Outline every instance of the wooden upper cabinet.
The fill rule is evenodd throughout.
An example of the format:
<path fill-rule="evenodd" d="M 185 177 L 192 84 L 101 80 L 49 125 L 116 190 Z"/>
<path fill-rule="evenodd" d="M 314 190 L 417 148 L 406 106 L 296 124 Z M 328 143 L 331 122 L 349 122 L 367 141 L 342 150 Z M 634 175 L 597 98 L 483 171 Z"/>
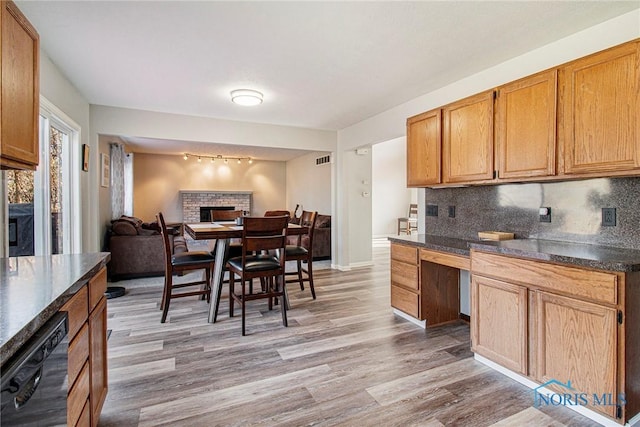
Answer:
<path fill-rule="evenodd" d="M 407 187 L 419 187 L 428 185 L 441 183 L 441 115 L 441 110 L 437 109 L 407 119 Z"/>
<path fill-rule="evenodd" d="M 2 1 L 0 12 L 1 39 L 0 44 L 0 77 L 1 83 L 0 116 L 0 168 L 5 169 L 35 169 L 39 160 L 38 132 L 39 120 L 39 35 L 12 1 Z"/>
<path fill-rule="evenodd" d="M 498 167 L 498 178 L 504 179 L 552 176 L 556 174 L 556 112 L 557 72 L 555 69 L 541 73 L 501 86 L 497 92 L 496 115 L 496 148 Z"/>
<path fill-rule="evenodd" d="M 492 90 L 455 102 L 443 108 L 443 183 L 463 183 L 475 181 L 492 180 L 494 171 L 493 157 L 494 153 L 494 136 L 493 127 L 494 105 L 494 91 Z"/>
<path fill-rule="evenodd" d="M 639 82 L 640 42 L 633 41 L 575 61 L 562 67 L 559 74 L 560 90 L 559 138 L 564 174 L 571 174 L 613 172 L 629 170 L 640 167 L 640 86 Z"/>

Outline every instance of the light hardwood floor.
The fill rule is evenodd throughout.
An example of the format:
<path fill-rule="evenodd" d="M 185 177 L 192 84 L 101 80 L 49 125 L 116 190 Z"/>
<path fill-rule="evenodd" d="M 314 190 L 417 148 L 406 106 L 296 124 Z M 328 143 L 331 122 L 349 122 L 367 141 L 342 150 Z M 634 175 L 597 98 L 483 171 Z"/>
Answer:
<path fill-rule="evenodd" d="M 247 310 L 247 337 L 241 337 L 240 317 L 228 318 L 226 295 L 217 324 L 207 324 L 207 303 L 191 297 L 172 301 L 167 323 L 161 325 L 159 305 L 162 277 L 116 283 L 127 288 L 127 296 L 108 301 L 108 326 L 112 331 L 109 341 L 109 392 L 100 421 L 100 426 L 304 426 L 439 426 L 443 425 L 466 426 L 587 426 L 595 424 L 565 407 L 534 409 L 532 391 L 473 360 L 470 350 L 469 327 L 465 322 L 424 330 L 394 315 L 389 305 L 389 247 L 374 247 L 374 267 L 342 272 L 327 269 L 316 271 L 317 300 L 312 300 L 308 289 L 301 292 L 295 283 L 288 286 L 291 303 L 288 329 L 282 326 L 279 308 L 268 312 L 265 301 L 254 301 Z"/>

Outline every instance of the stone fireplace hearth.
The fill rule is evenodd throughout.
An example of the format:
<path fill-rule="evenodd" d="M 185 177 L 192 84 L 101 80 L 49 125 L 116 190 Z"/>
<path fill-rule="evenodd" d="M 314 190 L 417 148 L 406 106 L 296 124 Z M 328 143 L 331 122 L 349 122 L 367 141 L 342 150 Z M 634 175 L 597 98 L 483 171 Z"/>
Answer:
<path fill-rule="evenodd" d="M 181 190 L 183 222 L 188 223 L 195 223 L 200 222 L 200 207 L 231 207 L 237 210 L 241 210 L 251 212 L 252 204 L 252 191 L 215 191 L 193 190 Z"/>

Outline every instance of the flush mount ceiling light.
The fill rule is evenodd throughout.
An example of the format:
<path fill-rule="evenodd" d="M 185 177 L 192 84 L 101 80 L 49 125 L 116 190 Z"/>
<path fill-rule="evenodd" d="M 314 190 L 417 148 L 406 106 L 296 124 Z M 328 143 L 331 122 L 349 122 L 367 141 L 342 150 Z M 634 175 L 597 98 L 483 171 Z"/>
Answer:
<path fill-rule="evenodd" d="M 257 91 L 248 89 L 240 89 L 231 91 L 231 101 L 239 105 L 248 106 L 253 106 L 261 104 L 263 101 L 263 94 Z"/>

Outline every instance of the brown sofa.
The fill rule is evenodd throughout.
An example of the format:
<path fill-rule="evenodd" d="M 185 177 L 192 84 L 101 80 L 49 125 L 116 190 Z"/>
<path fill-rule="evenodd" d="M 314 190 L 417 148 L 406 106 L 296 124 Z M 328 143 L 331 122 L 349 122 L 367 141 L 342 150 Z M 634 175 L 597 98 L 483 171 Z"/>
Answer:
<path fill-rule="evenodd" d="M 331 216 L 329 215 L 318 214 L 314 231 L 313 252 L 313 260 L 324 260 L 331 259 Z M 302 241 L 302 246 L 308 249 L 308 236 L 303 236 Z M 289 240 L 291 244 L 297 244 L 297 237 L 291 236 Z"/>
<path fill-rule="evenodd" d="M 160 276 L 164 275 L 165 266 L 163 241 L 157 223 L 145 223 L 137 218 L 124 216 L 113 221 L 107 232 L 105 240 L 106 250 L 111 252 L 111 259 L 107 266 L 109 280 L 113 281 L 141 277 Z M 177 229 L 171 229 L 169 237 L 172 253 L 181 253 L 187 250 L 186 242 Z"/>

